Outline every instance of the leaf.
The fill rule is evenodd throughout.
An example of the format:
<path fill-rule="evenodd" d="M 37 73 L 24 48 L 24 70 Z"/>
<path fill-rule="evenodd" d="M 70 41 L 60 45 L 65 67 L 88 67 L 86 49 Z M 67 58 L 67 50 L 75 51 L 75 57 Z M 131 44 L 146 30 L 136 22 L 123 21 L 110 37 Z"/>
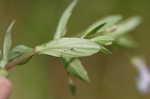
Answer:
<path fill-rule="evenodd" d="M 3 51 L 3 57 L 0 64 L 0 67 L 2 67 L 6 65 L 8 61 L 8 55 L 12 45 L 11 32 L 13 27 L 15 23 L 15 21 L 12 21 L 8 28 L 7 27 L 6 33 L 4 38 Z"/>
<path fill-rule="evenodd" d="M 90 40 L 97 43 L 98 43 L 98 44 L 106 46 L 111 45 L 114 40 L 112 37 L 108 36 L 97 36 L 99 37 L 95 37 Z"/>
<path fill-rule="evenodd" d="M 89 56 L 94 54 L 98 52 L 101 48 L 99 45 L 91 41 L 86 39 L 76 38 L 60 38 L 62 39 L 54 40 L 52 41 L 42 45 L 38 46 L 37 46 L 35 51 L 40 54 L 45 54 L 54 56 L 59 57 L 76 57 Z"/>
<path fill-rule="evenodd" d="M 113 32 L 109 33 L 108 35 L 115 39 L 120 37 L 121 36 L 122 36 L 129 32 L 130 31 L 131 31 L 137 27 L 140 23 L 141 22 L 141 18 L 137 16 L 133 17 L 132 17 L 128 19 L 127 20 L 122 22 L 121 24 L 117 25 L 117 29 Z"/>
<path fill-rule="evenodd" d="M 98 32 L 101 32 L 108 28 L 113 26 L 115 24 L 122 19 L 122 17 L 118 15 L 114 16 L 109 16 L 98 21 L 88 27 L 83 33 L 84 33 L 82 37 L 83 38 L 89 35 L 94 34 Z"/>
<path fill-rule="evenodd" d="M 100 51 L 100 53 L 108 55 L 112 54 L 112 52 L 106 48 L 104 47 L 102 47 Z"/>
<path fill-rule="evenodd" d="M 71 79 L 69 79 L 68 84 L 69 89 L 73 96 L 74 95 L 76 94 L 76 89 L 77 89 L 75 84 L 73 80 Z"/>
<path fill-rule="evenodd" d="M 116 44 L 120 46 L 120 47 L 131 48 L 138 46 L 137 45 L 137 44 L 131 37 L 127 36 L 122 36 L 124 37 L 120 37 L 120 38 L 116 40 Z"/>
<path fill-rule="evenodd" d="M 89 35 L 91 35 L 97 33 L 99 29 L 100 29 L 105 26 L 106 23 L 102 22 L 104 23 L 99 24 L 101 25 L 96 25 L 96 23 L 94 27 L 94 25 L 89 27 L 90 28 L 86 31 L 85 31 L 83 36 L 81 37 L 83 38 Z"/>
<path fill-rule="evenodd" d="M 10 62 L 24 55 L 33 51 L 33 49 L 29 47 L 23 45 L 19 45 L 17 46 L 11 50 L 11 52 L 9 54 L 9 62 Z M 18 65 L 22 65 L 28 62 L 31 58 L 30 58 L 26 60 L 18 64 Z"/>
<path fill-rule="evenodd" d="M 86 82 L 90 82 L 90 80 L 88 76 L 88 74 L 86 70 L 79 59 L 75 58 L 69 58 L 65 57 L 64 59 L 63 57 L 63 61 L 65 65 L 65 68 L 69 74 L 78 78 L 81 80 L 85 81 Z"/>
<path fill-rule="evenodd" d="M 56 30 L 56 32 L 54 36 L 54 39 L 58 39 L 65 35 L 66 31 L 66 27 L 71 15 L 72 15 L 72 12 L 74 8 L 77 3 L 78 0 L 73 0 L 73 1 L 66 9 L 60 19 L 58 26 Z"/>

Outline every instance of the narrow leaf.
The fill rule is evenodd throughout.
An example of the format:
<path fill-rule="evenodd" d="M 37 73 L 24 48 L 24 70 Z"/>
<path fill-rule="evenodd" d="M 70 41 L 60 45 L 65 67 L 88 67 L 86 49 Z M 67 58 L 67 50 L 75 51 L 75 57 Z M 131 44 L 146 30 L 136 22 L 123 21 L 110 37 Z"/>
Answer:
<path fill-rule="evenodd" d="M 102 47 L 100 51 L 100 53 L 108 55 L 113 53 L 112 52 L 106 48 L 104 47 Z"/>
<path fill-rule="evenodd" d="M 36 52 L 38 52 L 40 54 L 45 54 L 54 56 L 59 57 L 74 57 L 89 56 L 94 54 L 98 52 L 101 48 L 98 44 L 86 39 L 76 38 L 60 38 L 62 39 L 52 41 L 42 45 L 36 47 Z"/>
<path fill-rule="evenodd" d="M 3 51 L 3 57 L 1 63 L 0 62 L 0 67 L 2 67 L 6 65 L 8 61 L 8 55 L 12 45 L 12 40 L 11 35 L 12 29 L 15 23 L 15 21 L 12 21 L 8 28 L 7 27 L 6 33 L 4 38 Z"/>
<path fill-rule="evenodd" d="M 117 29 L 113 32 L 109 33 L 109 36 L 113 37 L 114 39 L 119 38 L 119 37 L 124 35 L 130 31 L 131 31 L 137 27 L 140 23 L 141 22 L 141 18 L 137 16 L 133 17 L 132 17 L 121 23 L 122 24 L 117 25 Z"/>
<path fill-rule="evenodd" d="M 88 74 L 86 70 L 79 59 L 75 58 L 65 58 L 67 57 L 63 58 L 63 61 L 65 65 L 65 68 L 69 74 L 78 78 L 81 80 L 86 81 L 84 82 L 89 82 L 90 80 L 88 76 Z"/>
<path fill-rule="evenodd" d="M 97 43 L 98 43 L 98 44 L 106 46 L 111 45 L 114 40 L 112 37 L 108 36 L 97 36 L 99 37 L 95 37 L 90 40 Z"/>
<path fill-rule="evenodd" d="M 106 23 L 104 22 L 102 23 L 98 25 L 99 24 L 95 24 L 92 26 L 90 26 L 88 30 L 83 33 L 85 34 L 81 37 L 83 38 L 89 35 L 91 35 L 97 33 L 99 29 L 100 29 L 105 26 Z M 95 26 L 94 27 L 94 25 L 95 25 Z"/>
<path fill-rule="evenodd" d="M 77 3 L 78 0 L 73 0 L 73 1 L 66 9 L 60 19 L 58 26 L 56 30 L 56 32 L 54 36 L 54 39 L 58 39 L 65 35 L 66 31 L 67 27 L 66 29 L 67 25 L 67 24 L 69 20 L 71 15 L 74 8 Z"/>
<path fill-rule="evenodd" d="M 127 36 L 122 36 L 124 37 L 121 37 L 115 41 L 118 46 L 126 48 L 133 48 L 137 46 L 137 44 L 131 37 Z"/>
<path fill-rule="evenodd" d="M 4 40 L 3 51 L 3 55 L 4 59 L 6 59 L 7 61 L 9 51 L 10 51 L 12 43 L 12 40 L 11 35 L 12 29 L 15 23 L 15 21 L 13 21 L 9 26 L 7 29 Z"/>
<path fill-rule="evenodd" d="M 121 20 L 122 18 L 122 17 L 118 15 L 116 16 L 109 16 L 98 21 L 93 24 L 86 29 L 83 33 L 82 39 L 83 38 L 89 35 L 99 32 L 101 32 L 110 27 L 111 27 Z"/>
<path fill-rule="evenodd" d="M 33 51 L 33 49 L 29 47 L 23 45 L 19 45 L 17 46 L 10 51 L 9 56 L 9 62 L 10 62 L 24 55 Z M 22 65 L 28 62 L 28 61 L 32 58 L 28 59 L 18 64 L 18 65 Z"/>

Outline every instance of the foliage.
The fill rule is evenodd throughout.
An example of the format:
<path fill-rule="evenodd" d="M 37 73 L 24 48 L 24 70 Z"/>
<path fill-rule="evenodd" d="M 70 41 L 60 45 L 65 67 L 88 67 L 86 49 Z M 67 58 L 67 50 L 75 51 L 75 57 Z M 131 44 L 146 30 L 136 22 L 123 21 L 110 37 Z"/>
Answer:
<path fill-rule="evenodd" d="M 79 58 L 93 55 L 97 53 L 106 54 L 111 54 L 111 52 L 106 48 L 116 44 L 120 46 L 130 47 L 134 46 L 135 42 L 133 41 L 128 33 L 129 32 L 139 25 L 140 21 L 140 17 L 136 16 L 128 19 L 124 21 L 120 21 L 122 20 L 122 16 L 118 15 L 109 16 L 98 21 L 89 26 L 85 31 L 81 32 L 82 36 L 80 37 L 65 37 L 65 36 L 67 32 L 67 25 L 73 10 L 74 10 L 75 5 L 77 4 L 77 0 L 73 0 L 73 1 L 67 8 L 60 19 L 55 35 L 54 34 L 54 39 L 44 44 L 39 45 L 34 48 L 31 48 L 24 45 L 20 45 L 13 48 L 11 46 L 12 42 L 11 37 L 11 31 L 13 26 L 15 22 L 13 21 L 8 28 L 4 39 L 4 44 L 2 52 L 0 50 L 0 66 L 1 70 L 5 70 L 11 69 L 17 65 L 21 65 L 27 63 L 29 59 L 33 56 L 39 54 L 43 54 L 58 57 L 63 61 L 65 70 L 68 74 L 68 82 L 71 92 L 75 93 L 76 87 L 74 82 L 75 81 L 69 78 L 75 77 L 85 82 L 90 82 L 90 79 L 86 70 L 81 62 Z M 0 74 L 6 74 L 4 71 Z"/>

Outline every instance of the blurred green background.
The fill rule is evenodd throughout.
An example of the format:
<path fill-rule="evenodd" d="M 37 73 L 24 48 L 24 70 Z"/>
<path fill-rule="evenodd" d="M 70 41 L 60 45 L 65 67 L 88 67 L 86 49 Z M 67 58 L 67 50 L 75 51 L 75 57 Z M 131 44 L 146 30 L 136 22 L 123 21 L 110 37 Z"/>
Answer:
<path fill-rule="evenodd" d="M 57 58 L 46 56 L 37 56 L 32 59 L 28 64 L 19 67 L 10 71 L 10 78 L 13 82 L 14 86 L 13 93 L 11 99 L 149 99 L 150 95 L 141 95 L 136 88 L 135 79 L 137 75 L 137 71 L 133 68 L 128 59 L 128 55 L 132 54 L 136 52 L 137 55 L 144 55 L 148 61 L 150 58 L 150 49 L 149 45 L 150 39 L 150 27 L 150 1 L 148 0 L 79 0 L 78 4 L 69 23 L 68 28 L 68 33 L 73 34 L 77 33 L 85 29 L 89 25 L 95 21 L 105 16 L 117 14 L 122 14 L 125 18 L 131 16 L 138 15 L 142 17 L 142 24 L 134 31 L 131 34 L 135 40 L 139 43 L 139 48 L 134 50 L 114 49 L 112 55 L 96 55 L 82 59 L 85 66 L 89 73 L 90 77 L 93 81 L 89 84 L 85 84 L 80 81 L 76 81 L 78 88 L 77 96 L 72 96 L 67 88 L 67 76 L 64 70 L 63 65 L 59 62 Z M 61 14 L 71 1 L 72 0 L 0 0 L 0 37 L 1 37 L 0 41 L 2 46 L 2 37 L 6 28 L 12 19 L 16 19 L 17 22 L 15 27 L 13 30 L 13 37 L 14 45 L 20 44 L 24 44 L 33 47 L 37 45 L 47 41 L 52 38 L 54 32 Z"/>

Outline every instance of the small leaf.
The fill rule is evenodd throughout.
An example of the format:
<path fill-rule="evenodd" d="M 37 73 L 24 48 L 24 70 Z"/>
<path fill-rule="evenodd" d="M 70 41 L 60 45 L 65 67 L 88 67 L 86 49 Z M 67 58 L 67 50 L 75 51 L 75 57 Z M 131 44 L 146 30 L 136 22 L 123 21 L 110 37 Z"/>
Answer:
<path fill-rule="evenodd" d="M 106 23 L 102 22 L 104 23 L 102 23 L 99 25 L 94 24 L 93 26 L 90 26 L 88 30 L 83 33 L 85 34 L 81 37 L 83 38 L 89 35 L 91 35 L 97 33 L 99 29 L 100 29 L 105 26 Z M 95 25 L 95 26 L 94 27 L 94 25 Z"/>
<path fill-rule="evenodd" d="M 91 41 L 86 39 L 76 38 L 60 38 L 62 39 L 52 41 L 42 45 L 38 46 L 37 46 L 35 51 L 40 54 L 45 54 L 54 56 L 59 57 L 76 57 L 89 56 L 94 54 L 98 52 L 101 48 L 99 45 Z"/>
<path fill-rule="evenodd" d="M 90 40 L 97 43 L 98 43 L 98 44 L 106 46 L 111 45 L 114 40 L 112 37 L 108 36 L 97 36 L 99 37 L 95 37 Z"/>
<path fill-rule="evenodd" d="M 69 89 L 72 94 L 72 95 L 76 95 L 76 89 L 77 89 L 75 84 L 73 80 L 71 79 L 69 79 L 68 84 Z"/>
<path fill-rule="evenodd" d="M 66 31 L 67 24 L 69 20 L 71 15 L 74 8 L 77 3 L 78 0 L 73 0 L 73 1 L 66 9 L 60 19 L 58 26 L 56 30 L 56 32 L 54 36 L 54 39 L 58 39 L 65 35 Z"/>
<path fill-rule="evenodd" d="M 99 32 L 101 32 L 108 28 L 113 26 L 115 24 L 122 19 L 122 17 L 118 15 L 116 16 L 109 16 L 105 18 L 103 18 L 103 19 L 96 22 L 87 28 L 83 33 L 84 33 L 82 37 L 83 38 L 89 35 Z"/>
<path fill-rule="evenodd" d="M 141 20 L 141 18 L 137 16 L 133 17 L 132 17 L 121 23 L 122 24 L 117 25 L 117 29 L 113 32 L 109 33 L 108 35 L 115 39 L 120 37 L 121 36 L 125 35 L 125 34 L 134 29 L 140 24 Z"/>
<path fill-rule="evenodd" d="M 11 50 L 11 52 L 9 54 L 9 62 L 10 62 L 24 55 L 33 51 L 33 49 L 29 47 L 23 45 L 19 45 L 17 46 Z M 28 62 L 28 61 L 32 58 L 28 59 L 18 64 L 18 65 L 22 65 Z"/>
<path fill-rule="evenodd" d="M 138 46 L 137 45 L 137 44 L 131 37 L 127 36 L 122 36 L 124 37 L 120 37 L 120 38 L 116 40 L 116 44 L 120 46 L 120 47 L 131 48 Z"/>
<path fill-rule="evenodd" d="M 65 68 L 69 74 L 78 78 L 81 80 L 85 81 L 86 82 L 90 82 L 90 80 L 88 76 L 88 74 L 86 70 L 79 59 L 73 58 L 69 58 L 65 57 L 64 59 L 63 57 L 63 61 L 65 65 Z"/>
<path fill-rule="evenodd" d="M 1 61 L 0 67 L 2 67 L 6 65 L 8 61 L 8 55 L 11 48 L 12 44 L 11 32 L 13 27 L 15 23 L 15 21 L 12 21 L 8 28 L 7 27 L 6 33 L 4 38 L 3 51 L 3 57 Z"/>
<path fill-rule="evenodd" d="M 102 47 L 100 51 L 100 53 L 108 55 L 112 54 L 112 52 L 106 48 L 104 47 Z"/>

